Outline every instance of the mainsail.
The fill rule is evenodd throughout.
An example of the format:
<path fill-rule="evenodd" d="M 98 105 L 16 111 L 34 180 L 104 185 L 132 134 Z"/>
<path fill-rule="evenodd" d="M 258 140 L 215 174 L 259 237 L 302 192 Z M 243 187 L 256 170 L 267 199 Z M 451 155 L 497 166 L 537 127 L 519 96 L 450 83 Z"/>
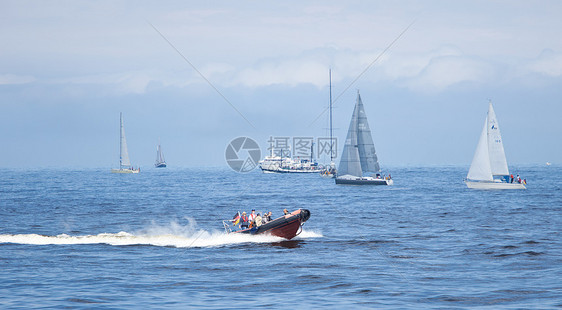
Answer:
<path fill-rule="evenodd" d="M 121 112 L 120 115 L 120 169 L 124 167 L 130 167 L 131 165 L 128 153 L 124 127 L 123 116 Z"/>
<path fill-rule="evenodd" d="M 358 116 L 357 129 L 357 142 L 361 165 L 363 173 L 369 172 L 374 173 L 380 173 L 380 168 L 377 157 L 372 137 L 371 132 L 367 119 L 363 103 L 358 92 L 357 102 L 358 110 L 357 118 Z"/>
<path fill-rule="evenodd" d="M 488 140 L 488 150 L 492 175 L 497 176 L 505 176 L 509 175 L 509 172 L 505 154 L 501 135 L 497 119 L 491 103 L 490 101 L 487 120 Z"/>
<path fill-rule="evenodd" d="M 343 152 L 338 171 L 338 175 L 350 175 L 360 177 L 365 173 L 369 172 L 376 173 L 380 173 L 380 167 L 377 158 L 373 141 L 361 97 L 358 93 L 355 107 L 353 113 L 348 132 L 344 146 Z"/>

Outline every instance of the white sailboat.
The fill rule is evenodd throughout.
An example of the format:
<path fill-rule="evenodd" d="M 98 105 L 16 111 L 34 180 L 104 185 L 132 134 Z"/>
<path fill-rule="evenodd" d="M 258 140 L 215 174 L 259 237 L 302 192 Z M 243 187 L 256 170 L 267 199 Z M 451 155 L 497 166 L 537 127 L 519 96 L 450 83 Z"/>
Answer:
<path fill-rule="evenodd" d="M 112 169 L 111 172 L 114 173 L 140 173 L 140 168 L 135 169 L 131 164 L 129 157 L 128 152 L 125 135 L 124 125 L 122 113 L 120 113 L 120 160 L 119 169 Z"/>
<path fill-rule="evenodd" d="M 369 185 L 393 185 L 393 180 L 389 177 L 381 177 L 381 170 L 378 161 L 370 129 L 362 101 L 358 91 L 356 103 L 351 120 L 337 174 L 335 181 L 336 184 Z M 375 176 L 365 176 L 370 173 Z"/>
<path fill-rule="evenodd" d="M 504 150 L 503 143 L 497 119 L 491 102 L 490 101 L 488 112 L 472 162 L 465 181 L 468 188 L 483 189 L 526 189 L 525 184 L 513 181 L 512 177 L 510 181 L 510 175 Z"/>
<path fill-rule="evenodd" d="M 157 168 L 162 168 L 167 166 L 166 162 L 164 158 L 163 153 L 161 149 L 160 140 L 157 147 L 157 153 L 156 157 L 155 166 Z"/>

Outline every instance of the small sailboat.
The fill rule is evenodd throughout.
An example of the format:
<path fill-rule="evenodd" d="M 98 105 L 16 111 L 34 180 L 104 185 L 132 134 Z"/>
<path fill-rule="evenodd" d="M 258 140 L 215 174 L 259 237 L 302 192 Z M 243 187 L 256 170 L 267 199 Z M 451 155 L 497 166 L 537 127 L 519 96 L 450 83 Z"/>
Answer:
<path fill-rule="evenodd" d="M 125 135 L 123 116 L 120 112 L 120 160 L 119 169 L 112 169 L 111 172 L 114 173 L 140 173 L 140 168 L 135 169 L 131 164 L 129 157 L 128 152 Z"/>
<path fill-rule="evenodd" d="M 336 184 L 367 185 L 393 185 L 393 180 L 389 177 L 382 177 L 370 129 L 362 101 L 358 90 L 356 103 L 351 120 L 337 174 L 335 181 Z M 369 173 L 375 176 L 364 176 Z"/>
<path fill-rule="evenodd" d="M 501 135 L 497 119 L 491 102 L 490 101 L 487 115 L 474 156 L 465 181 L 468 188 L 483 189 L 526 189 L 524 182 L 521 183 L 520 177 L 516 182 L 510 176 L 505 154 Z"/>
<path fill-rule="evenodd" d="M 156 157 L 155 166 L 157 168 L 162 168 L 167 166 L 161 149 L 160 140 L 157 147 L 157 153 Z"/>

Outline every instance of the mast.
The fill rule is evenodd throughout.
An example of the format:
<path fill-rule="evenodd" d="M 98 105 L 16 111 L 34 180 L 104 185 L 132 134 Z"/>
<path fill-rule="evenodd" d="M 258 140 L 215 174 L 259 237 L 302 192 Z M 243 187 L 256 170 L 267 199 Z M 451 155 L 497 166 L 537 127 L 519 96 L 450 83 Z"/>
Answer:
<path fill-rule="evenodd" d="M 123 119 L 122 112 L 120 112 L 120 147 L 119 146 L 120 151 L 119 164 L 119 168 L 122 169 L 122 151 L 123 131 Z"/>
<path fill-rule="evenodd" d="M 331 69 L 330 67 L 329 73 L 330 97 L 329 109 L 330 127 L 330 154 L 331 164 L 333 161 L 333 151 L 332 124 L 332 84 L 331 73 Z"/>

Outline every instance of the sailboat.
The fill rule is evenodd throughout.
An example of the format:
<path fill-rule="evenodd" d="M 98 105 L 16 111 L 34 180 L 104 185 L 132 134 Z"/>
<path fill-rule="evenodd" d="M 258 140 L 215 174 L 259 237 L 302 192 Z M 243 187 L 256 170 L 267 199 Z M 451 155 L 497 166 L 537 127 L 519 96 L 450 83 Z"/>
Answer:
<path fill-rule="evenodd" d="M 157 147 L 157 153 L 156 157 L 155 166 L 157 168 L 162 168 L 167 166 L 161 149 L 160 140 Z"/>
<path fill-rule="evenodd" d="M 123 116 L 120 112 L 120 160 L 119 169 L 112 169 L 111 172 L 114 173 L 140 173 L 140 168 L 134 169 L 131 164 L 129 157 L 128 152 L 125 135 Z"/>
<path fill-rule="evenodd" d="M 330 165 L 325 168 L 323 172 L 322 170 L 321 176 L 325 178 L 333 178 L 335 177 L 337 172 L 335 164 L 333 160 L 333 150 L 332 117 L 332 87 L 331 68 L 329 71 L 329 78 L 330 82 L 329 86 L 330 92 L 329 113 L 330 129 L 329 127 L 330 133 Z"/>
<path fill-rule="evenodd" d="M 335 182 L 337 184 L 366 185 L 393 185 L 393 180 L 389 177 L 381 177 L 381 170 L 378 161 L 370 129 L 362 101 L 358 90 L 357 98 L 346 139 Z M 375 176 L 364 176 L 370 173 Z"/>
<path fill-rule="evenodd" d="M 474 156 L 465 181 L 468 188 L 483 189 L 525 189 L 525 183 L 513 182 L 513 177 L 510 183 L 510 175 L 504 150 L 503 143 L 497 119 L 491 102 L 490 101 L 487 115 Z"/>

